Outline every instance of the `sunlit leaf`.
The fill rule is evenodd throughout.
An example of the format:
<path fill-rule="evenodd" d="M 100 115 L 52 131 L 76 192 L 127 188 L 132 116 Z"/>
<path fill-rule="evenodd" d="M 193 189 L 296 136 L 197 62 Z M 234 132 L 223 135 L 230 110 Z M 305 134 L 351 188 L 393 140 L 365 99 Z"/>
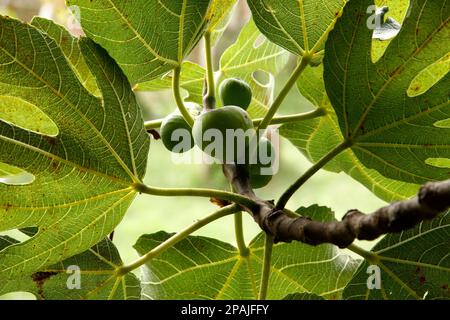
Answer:
<path fill-rule="evenodd" d="M 135 0 L 131 1 L 119 0 L 67 0 L 67 5 L 77 5 L 81 10 L 81 22 L 83 29 L 88 36 L 107 50 L 123 70 L 132 83 L 138 83 L 148 81 L 166 73 L 182 63 L 183 59 L 189 54 L 201 38 L 208 24 L 208 14 L 211 0 L 173 0 L 169 1 L 149 0 Z"/>
<path fill-rule="evenodd" d="M 210 9 L 209 13 L 210 17 L 210 22 L 207 31 L 212 33 L 212 44 L 216 43 L 220 38 L 226 29 L 228 25 L 231 20 L 233 10 L 232 10 L 237 0 L 213 0 Z"/>
<path fill-rule="evenodd" d="M 90 248 L 112 231 L 121 220 L 136 194 L 131 185 L 144 177 L 150 140 L 144 128 L 141 112 L 128 82 L 120 69 L 105 51 L 88 39 L 83 39 L 78 43 L 85 62 L 98 83 L 103 98 L 95 97 L 83 86 L 69 61 L 54 39 L 36 28 L 9 18 L 0 17 L 0 96 L 7 95 L 21 99 L 43 111 L 58 126 L 59 132 L 56 137 L 49 137 L 14 126 L 0 120 L 0 162 L 22 169 L 36 177 L 32 183 L 23 186 L 0 184 L 0 231 L 28 227 L 39 227 L 39 232 L 29 240 L 17 245 L 9 247 L 0 252 L 0 283 L 24 274 L 30 274 Z"/>
<path fill-rule="evenodd" d="M 339 128 L 338 120 L 325 91 L 323 76 L 323 65 L 316 68 L 307 68 L 298 80 L 297 85 L 301 93 L 305 97 L 317 108 L 322 108 L 326 110 L 326 115 L 319 118 L 283 125 L 280 129 L 280 133 L 295 145 L 311 162 L 315 163 L 334 147 L 345 140 Z M 361 183 L 383 200 L 390 202 L 390 201 L 408 198 L 416 194 L 419 187 L 418 185 L 406 183 L 387 178 L 383 176 L 375 170 L 366 168 L 355 155 L 352 150 L 346 150 L 327 165 L 325 169 L 336 172 L 343 171 Z"/>
<path fill-rule="evenodd" d="M 448 168 L 440 168 L 426 163 L 427 158 L 450 158 L 450 129 L 436 127 L 433 123 L 450 117 L 450 77 L 448 73 L 430 89 L 421 95 L 414 97 L 408 97 L 408 89 L 411 83 L 420 72 L 447 54 L 450 46 L 450 4 L 445 1 L 429 1 L 419 0 L 413 2 L 410 16 L 405 19 L 401 31 L 392 41 L 381 59 L 376 64 L 372 63 L 370 55 L 372 40 L 372 30 L 368 29 L 366 23 L 368 6 L 373 5 L 373 0 L 350 1 L 346 7 L 343 15 L 329 36 L 326 47 L 324 63 L 324 76 L 327 92 L 339 120 L 340 129 L 347 140 L 352 142 L 352 151 L 367 168 L 375 169 L 385 176 L 393 179 L 420 184 L 430 180 L 444 180 L 449 178 Z"/>
<path fill-rule="evenodd" d="M 302 55 L 306 52 L 315 53 L 323 49 L 328 34 L 334 25 L 342 10 L 347 0 L 329 0 L 325 1 L 307 0 L 249 0 L 248 3 L 252 12 L 256 24 L 261 32 L 268 37 L 271 41 L 297 55 Z"/>

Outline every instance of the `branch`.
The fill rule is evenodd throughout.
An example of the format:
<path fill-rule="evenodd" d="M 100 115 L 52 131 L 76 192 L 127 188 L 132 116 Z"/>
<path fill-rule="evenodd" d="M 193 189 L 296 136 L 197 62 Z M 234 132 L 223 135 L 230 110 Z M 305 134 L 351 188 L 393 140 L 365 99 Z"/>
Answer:
<path fill-rule="evenodd" d="M 255 201 L 259 208 L 245 208 L 264 231 L 274 237 L 274 242 L 290 242 L 294 240 L 313 245 L 328 243 L 334 244 L 342 248 L 348 247 L 355 239 L 364 240 L 373 240 L 384 234 L 398 232 L 409 229 L 423 221 L 432 219 L 450 207 L 450 180 L 428 183 L 421 187 L 417 196 L 411 199 L 394 203 L 367 215 L 357 210 L 351 210 L 344 216 L 342 221 L 330 222 L 318 222 L 305 217 L 294 217 L 281 210 L 276 209 L 272 203 L 257 198 L 249 184 L 248 177 L 239 166 L 231 165 L 224 165 L 224 172 L 236 191 Z"/>

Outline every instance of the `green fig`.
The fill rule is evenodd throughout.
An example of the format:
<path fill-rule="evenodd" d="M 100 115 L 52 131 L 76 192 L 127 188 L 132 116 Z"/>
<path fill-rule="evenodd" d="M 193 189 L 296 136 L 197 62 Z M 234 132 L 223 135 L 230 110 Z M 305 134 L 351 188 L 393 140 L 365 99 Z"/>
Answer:
<path fill-rule="evenodd" d="M 170 151 L 176 153 L 182 153 L 186 152 L 191 149 L 194 145 L 194 141 L 192 135 L 191 128 L 182 115 L 176 113 L 172 113 L 164 119 L 161 125 L 160 129 L 160 133 L 161 139 L 165 147 Z"/>
<path fill-rule="evenodd" d="M 229 78 L 224 80 L 221 84 L 219 88 L 219 95 L 221 99 L 224 106 L 237 106 L 247 111 L 252 99 L 252 91 L 249 85 L 244 81 L 240 79 L 233 78 Z"/>
<path fill-rule="evenodd" d="M 271 142 L 267 139 L 263 137 L 259 140 L 257 149 L 255 153 L 251 158 L 252 160 L 249 164 L 249 173 L 250 183 L 253 189 L 257 189 L 261 188 L 265 186 L 272 180 L 273 174 L 272 168 L 274 164 L 275 160 L 276 154 L 275 150 Z"/>
<path fill-rule="evenodd" d="M 212 110 L 205 110 L 195 121 L 192 131 L 195 144 L 207 154 L 217 159 L 223 163 L 236 163 L 241 161 L 245 161 L 245 156 L 248 152 L 248 148 L 249 142 L 255 137 L 255 132 L 252 121 L 246 111 L 236 106 L 228 106 Z"/>

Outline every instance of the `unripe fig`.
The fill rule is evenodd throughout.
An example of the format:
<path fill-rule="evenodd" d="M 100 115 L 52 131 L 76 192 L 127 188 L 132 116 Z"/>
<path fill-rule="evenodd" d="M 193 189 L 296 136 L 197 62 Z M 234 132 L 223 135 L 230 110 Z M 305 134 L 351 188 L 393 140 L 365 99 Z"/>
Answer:
<path fill-rule="evenodd" d="M 164 145 L 169 151 L 177 153 L 182 153 L 187 151 L 191 149 L 194 145 L 191 129 L 189 125 L 185 120 L 181 114 L 173 113 L 166 117 L 161 125 L 160 130 L 161 139 Z"/>
<path fill-rule="evenodd" d="M 258 145 L 257 151 L 253 157 L 251 157 L 252 160 L 249 165 L 249 173 L 250 183 L 252 188 L 256 189 L 261 188 L 265 186 L 271 181 L 273 174 L 272 168 L 274 164 L 275 160 L 276 154 L 275 150 L 271 142 L 267 139 L 263 137 L 259 140 Z"/>
<path fill-rule="evenodd" d="M 229 78 L 222 82 L 219 88 L 219 95 L 221 99 L 224 106 L 237 106 L 245 110 L 249 107 L 252 99 L 252 91 L 249 85 L 244 81 L 240 79 L 233 78 Z"/>
<path fill-rule="evenodd" d="M 207 154 L 219 160 L 223 163 L 235 163 L 246 160 L 241 160 L 247 153 L 249 141 L 254 138 L 255 132 L 252 121 L 246 111 L 236 106 L 227 106 L 217 109 L 204 111 L 195 121 L 192 130 L 195 144 Z"/>

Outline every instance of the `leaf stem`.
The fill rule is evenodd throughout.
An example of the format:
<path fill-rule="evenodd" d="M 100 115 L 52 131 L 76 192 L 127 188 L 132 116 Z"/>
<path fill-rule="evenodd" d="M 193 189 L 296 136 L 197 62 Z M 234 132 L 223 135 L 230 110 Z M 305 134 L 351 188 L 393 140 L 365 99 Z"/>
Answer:
<path fill-rule="evenodd" d="M 212 56 L 211 34 L 210 32 L 206 32 L 204 36 L 205 42 L 205 54 L 206 58 L 207 76 L 207 87 L 208 89 L 206 97 L 211 98 L 215 98 L 215 85 L 214 72 Z"/>
<path fill-rule="evenodd" d="M 290 115 L 282 116 L 275 117 L 271 119 L 270 124 L 270 125 L 281 124 L 289 123 L 294 122 L 298 122 L 315 118 L 323 116 L 326 114 L 326 110 L 323 108 L 318 108 L 316 109 L 308 112 Z M 264 118 L 253 119 L 253 125 L 258 126 L 262 123 L 263 119 Z"/>
<path fill-rule="evenodd" d="M 312 111 L 297 114 L 282 116 L 275 117 L 271 119 L 270 125 L 289 123 L 293 122 L 297 122 L 311 119 L 323 116 L 326 114 L 326 110 L 322 108 L 319 108 Z M 158 119 L 156 120 L 146 121 L 145 126 L 146 130 L 156 129 L 160 127 L 164 119 Z M 257 126 L 262 122 L 263 118 L 257 118 L 252 120 L 255 127 Z"/>
<path fill-rule="evenodd" d="M 296 68 L 281 91 L 278 95 L 265 116 L 259 125 L 258 129 L 263 130 L 267 128 L 271 122 L 272 119 L 275 115 L 284 100 L 296 82 L 298 78 L 304 70 L 308 65 L 310 61 L 311 57 L 308 55 L 304 55 Z"/>
<path fill-rule="evenodd" d="M 268 287 L 270 275 L 271 263 L 273 244 L 273 237 L 270 235 L 266 234 L 265 238 L 263 267 L 262 271 L 260 289 L 258 300 L 265 300 L 267 296 Z"/>
<path fill-rule="evenodd" d="M 239 210 L 239 206 L 235 205 L 231 205 L 221 209 L 210 215 L 192 224 L 174 235 L 141 257 L 137 260 L 128 265 L 124 265 L 116 269 L 116 276 L 122 276 L 138 268 L 176 244 L 186 238 L 194 232 L 200 229 L 206 225 L 214 221 L 226 216 L 234 213 Z"/>
<path fill-rule="evenodd" d="M 363 258 L 371 263 L 376 264 L 378 264 L 377 263 L 379 259 L 377 255 L 358 246 L 354 244 L 352 244 L 345 248 L 357 254 Z"/>
<path fill-rule="evenodd" d="M 194 119 L 193 118 L 187 109 L 185 105 L 181 96 L 180 88 L 181 66 L 177 66 L 174 70 L 173 80 L 172 85 L 173 92 L 176 103 L 180 112 L 188 124 L 192 127 L 194 123 Z"/>
<path fill-rule="evenodd" d="M 341 143 L 324 156 L 316 163 L 311 167 L 295 182 L 284 192 L 276 204 L 276 208 L 280 210 L 284 208 L 289 200 L 297 190 L 315 174 L 329 162 L 346 149 L 352 145 L 348 140 L 346 140 Z"/>
<path fill-rule="evenodd" d="M 243 230 L 243 222 L 242 218 L 243 218 L 242 212 L 236 212 L 234 216 L 235 232 L 237 245 L 238 247 L 240 256 L 244 257 L 248 256 L 250 252 L 245 243 L 244 235 Z"/>
<path fill-rule="evenodd" d="M 199 197 L 216 198 L 229 201 L 244 206 L 248 208 L 254 208 L 258 205 L 255 201 L 245 196 L 236 193 L 219 190 L 212 189 L 192 188 L 159 188 L 150 186 L 140 183 L 134 183 L 133 187 L 137 192 L 151 195 L 160 196 L 188 196 Z"/>

